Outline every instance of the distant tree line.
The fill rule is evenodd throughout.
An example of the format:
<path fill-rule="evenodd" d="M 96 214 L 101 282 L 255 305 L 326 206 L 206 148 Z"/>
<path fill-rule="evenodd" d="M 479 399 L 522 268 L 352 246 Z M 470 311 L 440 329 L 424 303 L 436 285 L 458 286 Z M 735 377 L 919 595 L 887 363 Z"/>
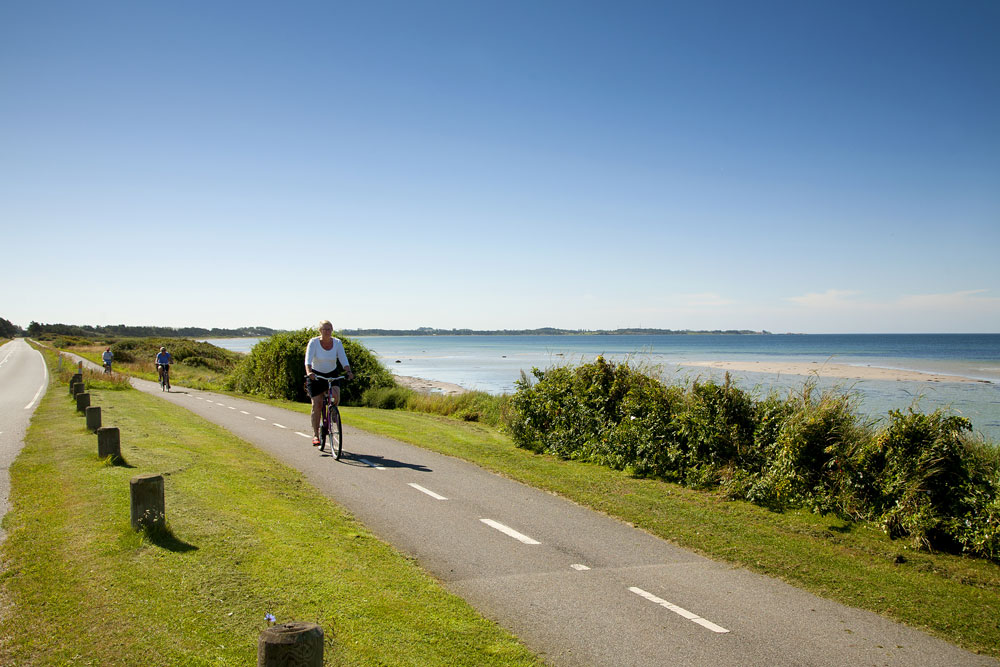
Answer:
<path fill-rule="evenodd" d="M 268 327 L 256 326 L 243 327 L 235 329 L 187 327 L 180 328 L 147 326 L 108 325 L 102 326 L 55 324 L 45 324 L 32 321 L 27 330 L 29 336 L 38 337 L 44 334 L 83 337 L 157 337 L 180 338 L 241 337 L 268 337 L 280 331 Z"/>
<path fill-rule="evenodd" d="M 24 333 L 22 328 L 3 318 L 0 318 L 0 337 L 11 338 L 22 335 Z"/>
<path fill-rule="evenodd" d="M 681 330 L 646 328 L 629 328 L 610 330 L 594 330 L 564 329 L 548 327 L 529 329 L 478 330 L 466 328 L 458 329 L 443 329 L 427 327 L 421 327 L 416 329 L 342 329 L 341 333 L 351 336 L 420 336 L 443 335 L 461 336 L 482 335 L 689 335 L 712 334 L 739 335 L 769 335 L 769 331 L 735 330 Z"/>

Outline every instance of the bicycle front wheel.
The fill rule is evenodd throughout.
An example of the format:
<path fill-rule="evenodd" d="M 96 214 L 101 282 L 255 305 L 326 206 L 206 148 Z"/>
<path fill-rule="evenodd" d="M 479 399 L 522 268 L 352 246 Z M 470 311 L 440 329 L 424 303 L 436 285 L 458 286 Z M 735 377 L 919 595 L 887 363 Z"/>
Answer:
<path fill-rule="evenodd" d="M 338 407 L 334 406 L 331 411 L 331 431 L 330 435 L 331 441 L 331 450 L 336 460 L 341 459 L 343 441 L 342 430 L 342 422 Z"/>

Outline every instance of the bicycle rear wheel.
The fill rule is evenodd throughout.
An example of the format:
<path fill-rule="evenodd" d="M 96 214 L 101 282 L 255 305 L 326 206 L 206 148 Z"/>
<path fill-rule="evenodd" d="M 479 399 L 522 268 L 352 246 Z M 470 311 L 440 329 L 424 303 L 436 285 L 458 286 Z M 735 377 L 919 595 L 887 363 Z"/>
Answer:
<path fill-rule="evenodd" d="M 342 432 L 342 424 L 339 409 L 334 405 L 331 410 L 331 450 L 336 460 L 341 459 L 343 441 Z"/>

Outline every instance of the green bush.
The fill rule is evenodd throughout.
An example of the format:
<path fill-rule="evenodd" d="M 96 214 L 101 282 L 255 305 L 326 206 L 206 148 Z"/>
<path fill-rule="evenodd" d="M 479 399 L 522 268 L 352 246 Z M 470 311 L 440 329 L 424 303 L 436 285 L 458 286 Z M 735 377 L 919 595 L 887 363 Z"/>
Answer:
<path fill-rule="evenodd" d="M 908 538 L 916 547 L 952 550 L 992 559 L 1000 559 L 1000 450 L 970 438 L 971 424 L 964 418 L 945 414 L 892 411 L 881 429 L 858 413 L 858 396 L 834 390 L 817 395 L 812 381 L 783 399 L 772 393 L 760 400 L 734 386 L 727 375 L 723 383 L 695 382 L 687 386 L 667 386 L 626 364 L 614 364 L 599 358 L 592 364 L 531 371 L 534 381 L 523 375 L 509 404 L 505 425 L 517 446 L 566 458 L 590 460 L 639 475 L 649 475 L 698 487 L 719 487 L 729 498 L 741 498 L 777 510 L 802 506 L 818 512 L 833 512 L 848 519 L 876 521 L 893 538 Z"/>
<path fill-rule="evenodd" d="M 280 398 L 304 402 L 308 401 L 304 387 L 305 377 L 305 349 L 310 339 L 318 335 L 316 329 L 304 329 L 299 331 L 280 333 L 259 342 L 225 380 L 226 389 L 272 398 Z M 372 388 L 395 386 L 395 381 L 373 353 L 360 343 L 344 336 L 338 336 L 343 344 L 355 379 L 342 385 L 342 402 L 347 405 L 358 405 L 366 391 Z"/>
<path fill-rule="evenodd" d="M 841 463 L 853 450 L 871 440 L 870 426 L 862 422 L 857 411 L 857 397 L 831 391 L 814 398 L 814 383 L 808 382 L 800 393 L 791 395 L 784 401 L 766 400 L 759 403 L 756 412 L 757 423 L 754 434 L 755 456 L 740 467 L 752 474 L 746 479 L 748 487 L 742 497 L 758 504 L 776 509 L 799 506 L 807 506 L 819 511 L 838 511 L 853 504 L 844 495 L 847 491 Z"/>

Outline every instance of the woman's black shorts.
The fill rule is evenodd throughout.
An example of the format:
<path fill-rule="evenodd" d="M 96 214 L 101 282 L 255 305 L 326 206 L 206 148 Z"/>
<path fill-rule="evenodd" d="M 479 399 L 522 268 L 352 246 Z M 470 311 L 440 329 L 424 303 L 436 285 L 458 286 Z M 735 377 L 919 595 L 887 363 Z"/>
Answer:
<path fill-rule="evenodd" d="M 331 381 L 324 377 L 317 372 L 315 378 L 306 377 L 306 387 L 310 397 L 315 397 L 325 392 L 331 383 Z M 343 380 L 334 380 L 332 383 L 339 387 Z M 335 375 L 331 375 L 331 377 L 335 377 Z"/>

